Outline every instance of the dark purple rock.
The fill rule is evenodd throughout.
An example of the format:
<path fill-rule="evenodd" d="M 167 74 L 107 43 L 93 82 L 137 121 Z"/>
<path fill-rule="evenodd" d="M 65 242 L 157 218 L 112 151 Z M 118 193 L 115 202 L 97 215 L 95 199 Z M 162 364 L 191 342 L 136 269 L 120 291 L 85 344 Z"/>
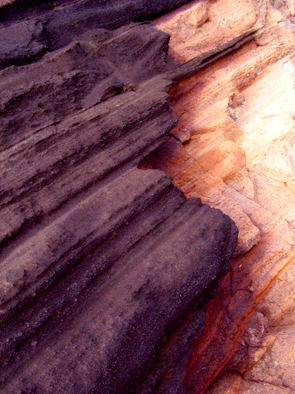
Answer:
<path fill-rule="evenodd" d="M 194 320 L 181 326 L 191 311 L 196 311 L 208 288 L 227 268 L 237 241 L 237 229 L 232 220 L 221 212 L 204 205 L 197 199 L 186 200 L 167 175 L 157 170 L 138 170 L 139 163 L 166 140 L 169 132 L 176 125 L 176 119 L 169 107 L 171 65 L 167 56 L 168 36 L 146 24 L 124 26 L 114 31 L 97 29 L 89 22 L 89 31 L 82 23 L 78 39 L 30 64 L 4 69 L 1 73 L 0 103 L 2 124 L 0 156 L 0 260 L 0 390 L 6 393 L 26 392 L 49 393 L 107 393 L 130 392 L 168 387 L 165 375 L 175 363 L 184 367 L 183 359 L 202 326 L 203 314 L 196 312 Z M 45 28 L 61 37 L 60 46 L 68 41 L 67 26 L 73 25 L 72 12 L 68 19 L 64 13 L 65 41 L 62 41 L 61 20 Z M 175 331 L 181 336 L 174 343 L 174 352 L 167 344 Z M 25 24 L 21 23 L 4 28 L 20 32 Z M 42 29 L 33 34 L 44 34 Z"/>

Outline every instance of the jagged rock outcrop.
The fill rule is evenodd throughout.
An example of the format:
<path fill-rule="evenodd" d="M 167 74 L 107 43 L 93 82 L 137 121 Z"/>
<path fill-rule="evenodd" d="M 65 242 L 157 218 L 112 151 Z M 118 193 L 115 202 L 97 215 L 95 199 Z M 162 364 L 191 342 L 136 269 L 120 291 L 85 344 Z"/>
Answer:
<path fill-rule="evenodd" d="M 196 198 L 186 200 L 183 194 L 173 185 L 171 177 L 158 170 L 141 170 L 136 167 L 153 151 L 169 138 L 168 133 L 176 124 L 176 118 L 170 109 L 168 92 L 173 76 L 179 75 L 176 65 L 167 56 L 169 36 L 145 24 L 129 25 L 113 31 L 97 28 L 97 2 L 65 2 L 51 11 L 46 23 L 40 21 L 39 8 L 24 10 L 24 16 L 33 18 L 22 20 L 20 12 L 3 24 L 2 31 L 9 37 L 1 47 L 0 97 L 2 130 L 0 137 L 0 231 L 1 253 L 0 276 L 0 388 L 4 393 L 133 392 L 167 392 L 168 381 L 163 378 L 182 367 L 182 373 L 170 383 L 175 390 L 182 383 L 189 351 L 203 324 L 205 314 L 198 309 L 203 296 L 215 279 L 227 270 L 236 245 L 237 230 L 232 220 L 220 211 L 203 204 Z M 148 15 L 153 15 L 166 9 L 158 6 Z M 175 6 L 182 2 L 166 2 Z"/>

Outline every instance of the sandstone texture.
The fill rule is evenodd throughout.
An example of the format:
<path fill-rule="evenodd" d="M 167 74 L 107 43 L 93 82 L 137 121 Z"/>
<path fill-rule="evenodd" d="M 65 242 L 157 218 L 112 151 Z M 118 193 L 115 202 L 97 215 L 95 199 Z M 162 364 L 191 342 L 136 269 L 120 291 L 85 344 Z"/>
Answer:
<path fill-rule="evenodd" d="M 204 202 L 221 209 L 235 221 L 239 230 L 239 236 L 236 257 L 231 264 L 232 270 L 219 283 L 219 289 L 207 305 L 205 328 L 196 343 L 186 375 L 186 387 L 196 393 L 295 393 L 294 362 L 295 358 L 294 337 L 295 312 L 294 263 L 295 244 L 294 209 L 294 96 L 295 68 L 294 3 L 285 1 L 218 1 L 194 2 L 156 20 L 156 25 L 171 35 L 169 51 L 176 60 L 184 62 L 218 47 L 221 42 L 234 41 L 235 37 L 245 36 L 256 29 L 255 38 L 238 50 L 174 86 L 170 92 L 174 112 L 179 119 L 179 124 L 171 131 L 173 135 L 143 166 L 165 170 L 173 176 L 175 185 L 182 189 L 187 197 L 198 196 Z"/>
<path fill-rule="evenodd" d="M 0 322 L 0 391 L 7 393 L 97 392 L 102 393 L 193 393 L 227 394 L 295 393 L 295 325 L 295 199 L 294 166 L 295 30 L 294 1 L 280 0 L 117 1 L 89 0 L 25 1 L 11 0 L 0 2 L 0 109 L 2 129 L 0 136 Z"/>
<path fill-rule="evenodd" d="M 87 0 L 71 1 L 67 0 L 47 1 L 30 1 L 14 0 L 2 9 L 0 16 L 0 46 L 0 68 L 13 64 L 21 64 L 30 62 L 41 56 L 46 50 L 51 51 L 67 45 L 79 35 L 92 29 L 102 28 L 113 29 L 133 21 L 146 20 L 180 6 L 189 0 L 165 0 L 160 2 L 144 0 L 114 0 L 110 1 L 102 0 Z"/>
<path fill-rule="evenodd" d="M 193 343 L 200 334 L 205 317 L 201 304 L 218 277 L 226 272 L 237 243 L 237 229 L 233 221 L 219 210 L 205 205 L 197 198 L 186 199 L 183 193 L 175 187 L 170 176 L 157 169 L 138 169 L 139 165 L 156 149 L 169 140 L 169 132 L 178 122 L 169 105 L 169 90 L 174 76 L 187 73 L 168 57 L 168 35 L 157 30 L 148 23 L 126 25 L 130 20 L 151 17 L 180 5 L 184 1 L 148 2 L 117 2 L 89 1 L 45 3 L 43 8 L 34 2 L 16 2 L 14 6 L 3 8 L 0 42 L 0 104 L 1 122 L 0 147 L 0 323 L 0 391 L 4 393 L 69 393 L 170 392 L 181 389 Z"/>

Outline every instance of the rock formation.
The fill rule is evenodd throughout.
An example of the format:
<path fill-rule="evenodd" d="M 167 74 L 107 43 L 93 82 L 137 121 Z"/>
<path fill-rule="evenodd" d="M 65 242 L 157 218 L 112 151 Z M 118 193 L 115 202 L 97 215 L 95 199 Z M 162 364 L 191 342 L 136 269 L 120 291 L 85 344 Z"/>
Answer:
<path fill-rule="evenodd" d="M 38 58 L 47 51 L 52 51 L 68 44 L 79 35 L 92 29 L 102 28 L 111 29 L 117 28 L 132 21 L 146 20 L 177 7 L 189 1 L 187 0 L 166 0 L 159 2 L 155 0 L 151 1 L 145 0 L 114 0 L 110 1 L 104 0 L 87 0 L 71 1 L 67 0 L 45 1 L 40 2 L 16 0 L 2 5 L 3 9 L 0 16 L 0 21 L 5 29 L 1 31 L 0 46 L 0 68 L 9 65 L 26 63 Z"/>
<path fill-rule="evenodd" d="M 178 121 L 169 106 L 169 89 L 174 78 L 190 74 L 199 62 L 180 69 L 167 55 L 169 36 L 146 23 L 125 25 L 114 30 L 107 30 L 100 27 L 115 27 L 128 21 L 154 15 L 183 3 L 168 1 L 149 9 L 149 15 L 138 13 L 125 2 L 122 15 L 118 0 L 104 9 L 104 1 L 79 1 L 75 2 L 59 2 L 49 9 L 20 2 L 3 9 L 1 36 L 0 106 L 2 130 L 0 137 L 0 231 L 1 253 L 0 278 L 0 388 L 5 393 L 151 392 L 181 388 L 190 351 L 203 326 L 204 316 L 200 304 L 209 288 L 227 268 L 237 242 L 237 230 L 232 220 L 220 211 L 203 204 L 198 198 L 187 199 L 172 183 L 172 179 L 162 171 L 137 168 L 153 151 L 169 139 L 169 133 Z M 174 371 L 174 380 L 163 379 Z M 146 2 L 138 2 L 140 10 Z M 116 14 L 123 18 L 116 22 Z"/>
<path fill-rule="evenodd" d="M 227 56 L 175 86 L 170 93 L 174 112 L 180 121 L 172 133 L 176 138 L 170 138 L 143 166 L 162 169 L 171 174 L 176 185 L 182 189 L 187 197 L 197 196 L 210 205 L 221 209 L 235 221 L 239 230 L 237 256 L 231 263 L 232 271 L 219 282 L 219 289 L 207 305 L 205 328 L 196 343 L 186 376 L 186 386 L 196 393 L 294 393 L 294 324 L 295 320 L 294 261 L 295 232 L 294 225 L 294 81 L 295 77 L 294 2 L 282 1 L 234 1 L 219 0 L 210 2 L 193 2 L 157 20 L 155 25 L 171 35 L 169 52 L 177 60 L 185 62 L 210 50 L 225 40 L 248 34 L 249 30 L 256 29 L 255 38 L 233 54 Z"/>
<path fill-rule="evenodd" d="M 208 393 L 213 394 L 294 393 L 295 322 L 294 255 L 295 246 L 294 185 L 294 89 L 295 69 L 294 2 L 285 0 L 201 0 L 133 1 L 73 0 L 41 1 L 3 0 L 0 4 L 0 107 L 2 130 L 0 137 L 0 256 L 0 386 L 3 393 L 64 392 Z M 229 272 L 229 259 L 234 254 Z"/>

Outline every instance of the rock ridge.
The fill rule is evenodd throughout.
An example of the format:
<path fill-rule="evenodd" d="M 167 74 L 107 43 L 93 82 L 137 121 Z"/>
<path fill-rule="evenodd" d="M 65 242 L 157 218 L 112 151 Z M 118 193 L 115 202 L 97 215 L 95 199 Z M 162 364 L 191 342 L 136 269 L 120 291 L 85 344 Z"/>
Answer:
<path fill-rule="evenodd" d="M 143 170 L 136 167 L 168 139 L 170 131 L 178 122 L 170 107 L 169 92 L 176 64 L 168 57 L 169 36 L 146 23 L 126 25 L 112 31 L 99 28 L 87 19 L 75 30 L 68 28 L 73 23 L 71 13 L 62 33 L 66 7 L 78 7 L 75 15 L 79 15 L 81 3 L 91 4 L 90 11 L 94 1 L 60 5 L 54 11 L 54 23 L 45 25 L 54 33 L 51 46 L 42 42 L 43 27 L 32 17 L 4 25 L 1 29 L 15 38 L 22 36 L 22 42 L 9 41 L 0 55 L 3 69 L 0 73 L 0 107 L 3 130 L 0 137 L 0 241 L 1 245 L 0 282 L 0 386 L 5 393 L 26 392 L 146 392 L 164 389 L 166 383 L 163 378 L 176 365 L 182 365 L 182 374 L 186 365 L 183 361 L 203 326 L 204 314 L 198 307 L 208 289 L 227 269 L 237 241 L 237 229 L 233 221 L 219 210 L 210 208 L 197 198 L 186 199 L 183 193 L 173 185 L 172 178 L 160 170 Z M 183 2 L 166 2 L 175 6 Z"/>

